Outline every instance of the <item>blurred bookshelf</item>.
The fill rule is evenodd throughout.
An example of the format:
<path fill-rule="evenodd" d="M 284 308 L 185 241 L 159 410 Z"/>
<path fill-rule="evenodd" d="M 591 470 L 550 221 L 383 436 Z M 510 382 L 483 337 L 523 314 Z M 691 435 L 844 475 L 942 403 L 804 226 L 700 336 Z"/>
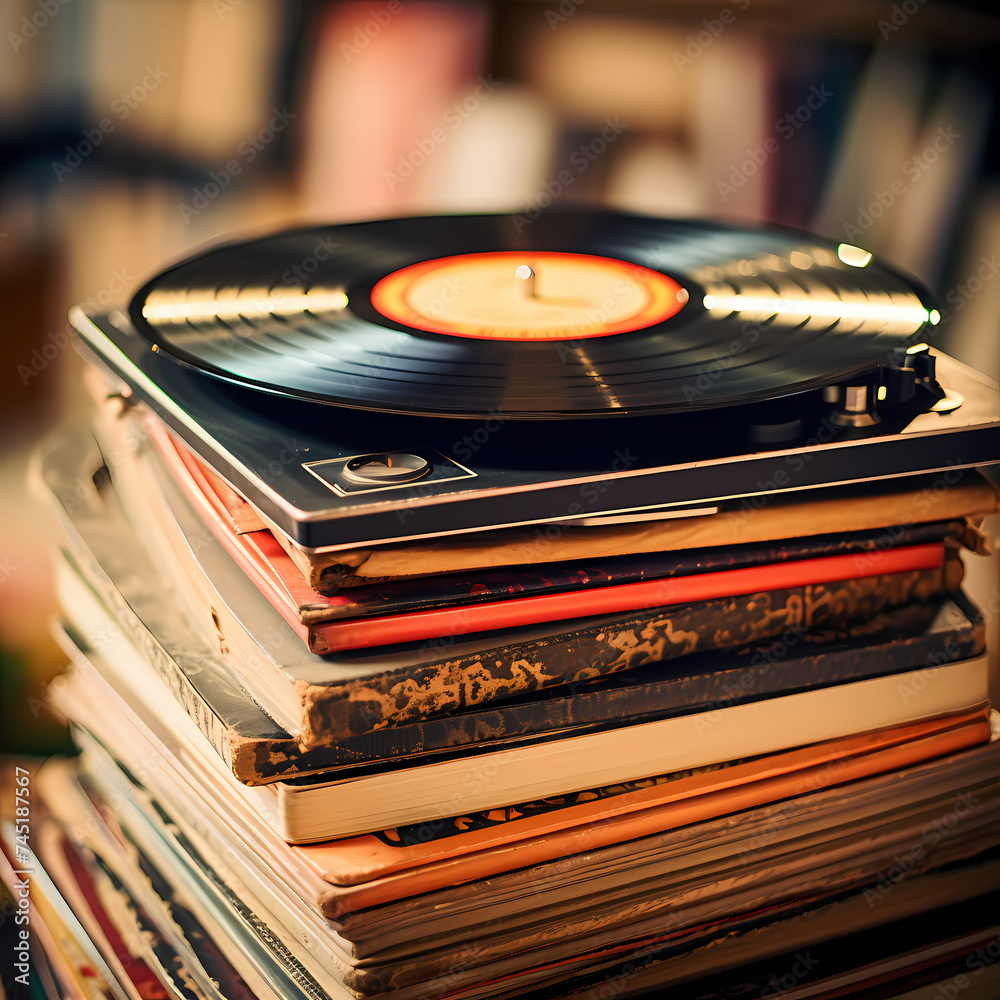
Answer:
<path fill-rule="evenodd" d="M 81 420 L 89 407 L 66 316 L 71 305 L 120 306 L 146 277 L 210 243 L 295 225 L 417 214 L 492 211 L 530 218 L 554 204 L 594 203 L 652 215 L 723 218 L 794 226 L 865 247 L 921 278 L 937 293 L 944 318 L 934 345 L 996 379 L 1000 374 L 1000 124 L 1000 18 L 993 3 L 850 0 L 832 5 L 770 0 L 521 0 L 455 3 L 402 0 L 8 0 L 0 9 L 4 56 L 0 61 L 0 287 L 5 313 L 0 329 L 0 687 L 0 752 L 42 756 L 70 749 L 67 735 L 47 710 L 45 688 L 66 662 L 49 633 L 56 606 L 50 565 L 51 515 L 30 493 L 33 448 L 46 432 Z M 982 607 L 1000 607 L 1000 559 L 969 559 L 966 588 Z M 987 615 L 987 649 L 1000 651 L 1000 614 Z M 1000 517 L 984 525 L 995 550 L 1000 549 Z M 937 997 L 935 983 L 912 997 Z"/>
<path fill-rule="evenodd" d="M 7 52 L 0 65 L 0 285 L 4 293 L 1 462 L 3 467 L 0 625 L 8 717 L 1 728 L 13 748 L 35 746 L 37 723 L 23 699 L 43 700 L 44 683 L 59 667 L 60 656 L 48 638 L 47 519 L 25 489 L 31 445 L 45 429 L 76 418 L 84 406 L 65 316 L 72 303 L 122 304 L 144 277 L 212 241 L 301 223 L 441 212 L 494 211 L 531 214 L 553 202 L 596 202 L 650 214 L 704 216 L 776 222 L 859 243 L 918 275 L 939 293 L 946 316 L 937 345 L 995 377 L 1000 374 L 1000 285 L 991 262 L 1000 242 L 1000 145 L 996 114 L 1000 20 L 989 3 L 803 3 L 758 0 L 670 3 L 599 0 L 472 3 L 411 2 L 337 3 L 237 0 L 11 0 L 0 15 Z M 977 569 L 981 593 L 1000 592 L 996 560 Z"/>

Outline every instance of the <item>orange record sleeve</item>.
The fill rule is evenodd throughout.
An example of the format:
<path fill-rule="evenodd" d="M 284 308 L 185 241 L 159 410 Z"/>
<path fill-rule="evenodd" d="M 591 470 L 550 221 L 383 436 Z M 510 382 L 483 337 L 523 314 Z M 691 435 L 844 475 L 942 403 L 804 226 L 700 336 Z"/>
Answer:
<path fill-rule="evenodd" d="M 737 811 L 907 767 L 989 741 L 989 708 L 985 705 L 978 710 L 831 741 L 721 767 L 703 768 L 577 795 L 549 803 L 533 803 L 481 816 L 460 817 L 444 825 L 445 835 L 437 834 L 432 823 L 408 832 L 408 843 L 395 831 L 291 848 L 330 885 L 319 902 L 328 917 L 456 884 L 491 877 L 499 873 L 649 835 Z"/>
<path fill-rule="evenodd" d="M 331 611 L 354 600 L 346 596 L 321 594 L 308 586 L 295 563 L 269 530 L 235 535 L 225 524 L 223 501 L 210 489 L 200 488 L 182 454 L 164 428 L 151 420 L 152 436 L 177 481 L 227 552 L 313 652 L 324 653 L 425 640 L 591 616 L 611 614 L 794 587 L 942 567 L 945 555 L 943 542 L 878 549 L 863 554 L 849 553 L 599 586 L 448 607 L 328 621 Z"/>

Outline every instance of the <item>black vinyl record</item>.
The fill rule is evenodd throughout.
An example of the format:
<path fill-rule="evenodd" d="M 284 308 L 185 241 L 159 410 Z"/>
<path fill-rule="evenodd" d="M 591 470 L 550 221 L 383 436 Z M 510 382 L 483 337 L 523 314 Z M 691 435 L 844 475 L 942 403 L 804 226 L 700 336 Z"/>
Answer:
<path fill-rule="evenodd" d="M 217 247 L 168 270 L 144 285 L 129 309 L 134 326 L 164 355 L 218 377 L 265 391 L 348 407 L 393 413 L 474 418 L 489 415 L 528 419 L 650 414 L 730 406 L 783 396 L 869 374 L 891 353 L 920 341 L 925 328 L 939 319 L 926 290 L 858 249 L 793 231 L 650 218 L 605 210 L 548 210 L 531 222 L 520 216 L 492 215 L 409 218 L 304 229 Z M 568 268 L 581 278 L 570 295 L 556 279 Z M 521 308 L 534 327 L 493 318 Z"/>

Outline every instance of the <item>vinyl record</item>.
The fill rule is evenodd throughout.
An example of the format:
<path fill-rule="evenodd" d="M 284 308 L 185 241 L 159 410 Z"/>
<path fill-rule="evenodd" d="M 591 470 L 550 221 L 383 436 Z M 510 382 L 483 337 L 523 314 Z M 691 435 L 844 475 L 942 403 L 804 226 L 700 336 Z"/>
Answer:
<path fill-rule="evenodd" d="M 727 406 L 783 396 L 859 376 L 874 369 L 889 353 L 919 341 L 923 329 L 939 320 L 925 289 L 876 261 L 864 250 L 795 232 L 641 217 L 607 210 L 547 210 L 532 221 L 521 216 L 495 215 L 409 218 L 298 230 L 218 247 L 165 271 L 140 289 L 130 306 L 132 322 L 157 350 L 211 375 L 274 393 L 361 409 L 425 416 L 539 418 L 662 413 Z"/>

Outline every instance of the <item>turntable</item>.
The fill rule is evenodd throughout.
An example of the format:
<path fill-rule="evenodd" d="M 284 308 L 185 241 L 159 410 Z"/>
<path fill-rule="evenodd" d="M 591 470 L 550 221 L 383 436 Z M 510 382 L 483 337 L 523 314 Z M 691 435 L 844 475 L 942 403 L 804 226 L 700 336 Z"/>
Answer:
<path fill-rule="evenodd" d="M 134 297 L 127 313 L 71 316 L 88 356 L 111 373 L 123 391 L 146 402 L 198 454 L 298 545 L 310 551 L 427 538 L 513 525 L 581 524 L 677 516 L 754 503 L 762 495 L 927 473 L 944 474 L 1000 461 L 1000 395 L 993 381 L 931 347 L 942 318 L 926 289 L 859 248 L 792 231 L 655 219 L 609 211 L 551 210 L 519 233 L 507 215 L 414 218 L 305 229 L 213 248 L 152 278 Z"/>

